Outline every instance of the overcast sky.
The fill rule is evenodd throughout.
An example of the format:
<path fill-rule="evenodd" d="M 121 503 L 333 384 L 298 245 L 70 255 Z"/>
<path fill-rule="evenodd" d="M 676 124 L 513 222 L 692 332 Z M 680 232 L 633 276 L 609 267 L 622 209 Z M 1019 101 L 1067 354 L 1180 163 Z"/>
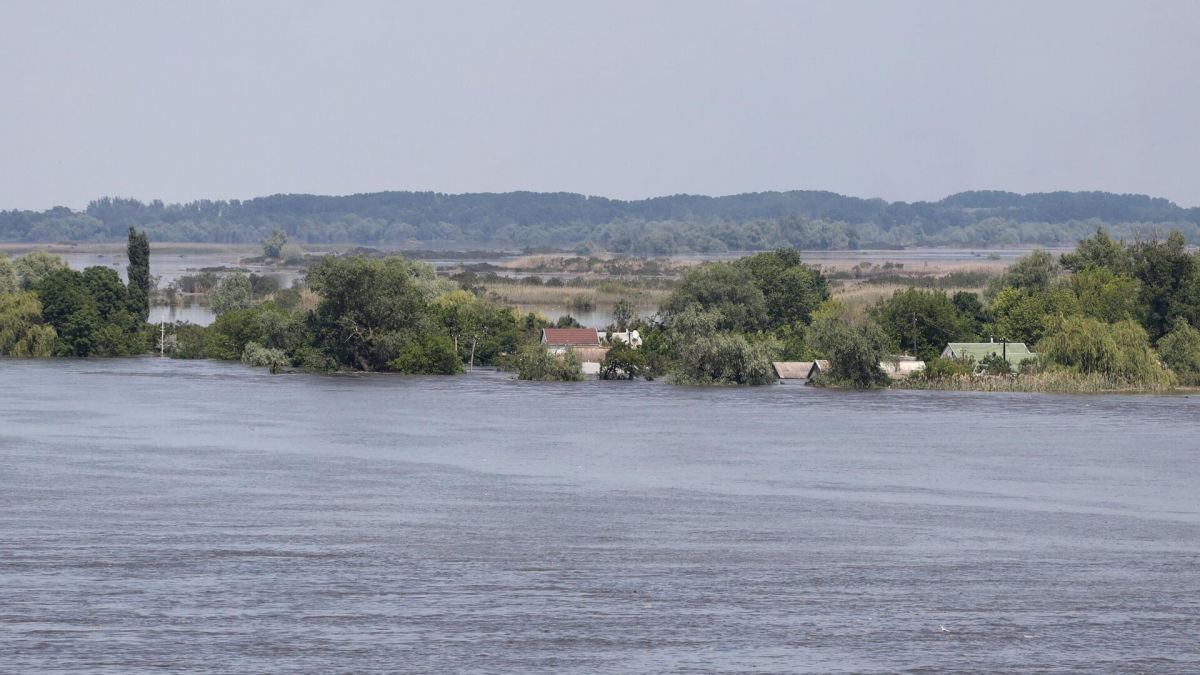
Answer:
<path fill-rule="evenodd" d="M 0 209 L 82 206 L 103 195 L 174 201 L 243 198 L 285 192 L 340 194 L 385 190 L 486 191 L 569 191 L 627 199 L 688 192 L 715 195 L 767 190 L 816 189 L 893 200 L 934 200 L 968 188 L 1018 191 L 1087 190 L 1146 193 L 1200 206 L 1200 2 L 590 2 L 145 2 L 0 2 Z"/>

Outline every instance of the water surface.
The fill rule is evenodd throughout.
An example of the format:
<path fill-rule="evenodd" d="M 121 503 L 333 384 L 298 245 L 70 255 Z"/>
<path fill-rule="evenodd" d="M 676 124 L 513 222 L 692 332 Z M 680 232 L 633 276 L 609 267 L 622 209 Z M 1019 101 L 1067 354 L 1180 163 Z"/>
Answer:
<path fill-rule="evenodd" d="M 0 362 L 0 671 L 381 672 L 797 672 L 1095 671 L 1194 672 L 1200 667 L 1200 507 L 1197 496 L 1197 397 L 1090 397 L 922 392 L 835 392 L 788 385 L 750 389 L 694 389 L 655 383 L 526 384 L 487 370 L 456 378 L 272 375 L 239 364 L 142 359 Z"/>

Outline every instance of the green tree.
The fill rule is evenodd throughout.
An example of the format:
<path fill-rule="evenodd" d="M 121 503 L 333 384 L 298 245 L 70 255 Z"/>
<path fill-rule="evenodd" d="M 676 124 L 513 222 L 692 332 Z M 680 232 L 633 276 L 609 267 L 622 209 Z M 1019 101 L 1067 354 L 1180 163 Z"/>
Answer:
<path fill-rule="evenodd" d="M 1039 249 L 1013 263 L 1000 275 L 994 278 L 989 284 L 985 294 L 985 299 L 992 299 L 1001 291 L 1007 288 L 1011 288 L 1033 294 L 1048 291 L 1061 272 L 1061 268 L 1053 255 L 1046 251 Z"/>
<path fill-rule="evenodd" d="M 246 309 L 252 305 L 253 291 L 252 284 L 247 276 L 241 272 L 235 272 L 224 277 L 209 294 L 209 307 L 218 317 L 228 312 Z"/>
<path fill-rule="evenodd" d="M 312 320 L 318 346 L 344 365 L 363 370 L 379 370 L 398 355 L 398 350 L 406 341 L 403 335 L 421 332 L 426 315 L 426 307 L 419 288 L 403 259 L 395 257 L 382 259 L 367 259 L 361 255 L 342 259 L 327 257 L 310 267 L 307 276 L 309 285 L 321 298 Z"/>
<path fill-rule="evenodd" d="M 412 374 L 449 375 L 463 372 L 462 362 L 451 340 L 443 335 L 423 333 L 408 340 L 399 350 L 397 356 L 388 362 L 388 369 L 397 372 Z"/>
<path fill-rule="evenodd" d="M 268 368 L 271 373 L 277 373 L 279 369 L 288 364 L 289 360 L 283 350 L 265 347 L 255 342 L 250 342 L 245 345 L 241 358 L 242 362 L 251 366 Z"/>
<path fill-rule="evenodd" d="M 55 348 L 56 355 L 73 357 L 130 355 L 147 351 L 148 345 L 144 325 L 125 306 L 125 289 L 114 271 L 96 266 L 87 268 L 82 274 L 68 268 L 55 270 L 40 280 L 34 289 L 42 304 L 42 314 L 58 335 Z"/>
<path fill-rule="evenodd" d="M 1177 231 L 1172 231 L 1165 242 L 1154 240 L 1138 242 L 1129 250 L 1134 275 L 1141 283 L 1139 298 L 1142 322 L 1152 339 L 1158 339 L 1168 331 L 1177 317 L 1183 317 L 1193 324 L 1200 323 L 1200 266 L 1195 255 L 1187 252 L 1185 238 Z"/>
<path fill-rule="evenodd" d="M 147 236 L 144 232 L 139 233 L 131 226 L 128 232 L 127 255 L 128 259 L 127 274 L 129 283 L 127 297 L 130 311 L 142 321 L 147 321 L 149 314 L 149 300 L 151 287 L 150 266 L 150 249 Z"/>
<path fill-rule="evenodd" d="M 13 264 L 21 289 L 30 289 L 48 275 L 58 270 L 70 268 L 62 257 L 42 251 L 33 251 L 16 259 Z"/>
<path fill-rule="evenodd" d="M 1140 283 L 1130 276 L 1113 271 L 1111 267 L 1089 266 L 1075 273 L 1071 279 L 1071 287 L 1078 298 L 1081 311 L 1086 315 L 1108 323 L 1114 323 L 1121 320 L 1138 316 L 1140 312 L 1138 296 L 1140 289 Z"/>
<path fill-rule="evenodd" d="M 277 259 L 281 257 L 282 248 L 287 242 L 287 236 L 284 230 L 275 228 L 270 235 L 262 240 L 264 258 L 271 259 Z"/>
<path fill-rule="evenodd" d="M 1063 254 L 1060 259 L 1060 264 L 1064 268 L 1077 273 L 1089 269 L 1099 268 L 1108 270 L 1117 275 L 1128 274 L 1131 268 L 1131 262 L 1127 251 L 1118 243 L 1112 240 L 1104 227 L 1098 227 L 1094 236 L 1080 241 L 1078 246 L 1074 252 Z"/>
<path fill-rule="evenodd" d="M 85 269 L 82 274 L 83 291 L 87 294 L 101 316 L 107 317 L 116 312 L 126 310 L 128 306 L 127 301 L 127 295 L 133 287 L 127 288 L 121 281 L 117 272 L 110 268 L 99 266 L 92 266 Z"/>
<path fill-rule="evenodd" d="M 1176 320 L 1171 331 L 1158 341 L 1158 354 L 1163 363 L 1177 375 L 1181 384 L 1194 386 L 1200 383 L 1200 331 L 1189 325 L 1187 321 L 1181 318 Z"/>
<path fill-rule="evenodd" d="M 991 320 L 991 314 L 980 300 L 978 294 L 968 291 L 958 291 L 950 298 L 957 312 L 964 320 L 970 335 L 979 335 L 983 325 Z"/>
<path fill-rule="evenodd" d="M 702 311 L 697 304 L 671 316 L 668 326 L 668 339 L 676 359 L 669 378 L 677 384 L 707 385 L 733 384 L 740 385 L 759 385 L 773 383 L 777 378 L 772 363 L 779 349 L 778 343 L 772 339 L 752 343 L 743 336 L 717 331 L 723 317 L 720 311 Z"/>
<path fill-rule="evenodd" d="M 637 316 L 633 303 L 624 298 L 620 298 L 614 305 L 612 315 L 618 331 L 626 331 L 631 323 L 635 320 Z"/>
<path fill-rule="evenodd" d="M 1050 325 L 1048 334 L 1037 346 L 1038 353 L 1049 363 L 1078 373 L 1104 375 L 1130 385 L 1170 384 L 1170 377 L 1158 364 L 1150 347 L 1146 332 L 1139 324 L 1131 319 L 1109 324 L 1083 316 L 1057 317 Z"/>
<path fill-rule="evenodd" d="M 460 290 L 459 285 L 453 280 L 438 276 L 432 264 L 418 260 L 409 260 L 396 257 L 388 260 L 400 261 L 394 264 L 402 264 L 408 271 L 423 300 L 428 302 L 440 296 Z"/>
<path fill-rule="evenodd" d="M 1024 343 L 1031 345 L 1039 341 L 1047 332 L 1048 323 L 1058 316 L 1073 316 L 1080 313 L 1079 299 L 1069 290 L 1062 288 L 1037 292 L 1023 292 L 1014 288 L 1007 288 L 996 295 L 992 308 L 994 322 L 985 328 L 991 338 Z"/>
<path fill-rule="evenodd" d="M 886 386 L 890 381 L 879 365 L 885 357 L 889 342 L 885 333 L 874 321 L 854 318 L 843 308 L 826 303 L 821 311 L 817 312 L 809 329 L 807 339 L 815 352 L 829 360 L 831 372 L 822 374 L 821 380 L 858 389 Z"/>
<path fill-rule="evenodd" d="M 0 296 L 16 293 L 20 290 L 20 284 L 17 275 L 15 266 L 5 253 L 0 256 Z"/>
<path fill-rule="evenodd" d="M 757 330 L 765 325 L 767 320 L 766 302 L 762 292 L 755 284 L 754 277 L 744 268 L 728 263 L 708 263 L 688 270 L 675 289 L 662 305 L 661 314 L 667 319 L 693 307 L 705 312 L 716 313 L 718 330 Z"/>
<path fill-rule="evenodd" d="M 962 316 L 953 302 L 943 290 L 927 291 L 909 288 L 895 291 L 892 296 L 877 303 L 870 312 L 891 342 L 903 351 L 914 354 L 922 360 L 929 360 L 939 355 L 948 342 L 972 341 L 975 337 L 972 331 L 972 318 Z"/>
<path fill-rule="evenodd" d="M 599 377 L 603 380 L 633 380 L 639 377 L 652 378 L 645 354 L 623 342 L 617 341 L 608 351 L 600 365 Z"/>
<path fill-rule="evenodd" d="M 560 357 L 550 353 L 545 347 L 537 343 L 527 343 L 518 350 L 511 365 L 516 370 L 519 380 L 557 381 L 583 381 L 585 376 L 582 370 L 582 362 L 578 354 L 570 348 Z"/>
<path fill-rule="evenodd" d="M 217 316 L 216 320 L 210 325 L 202 339 L 203 357 L 231 361 L 240 359 L 249 343 L 263 344 L 266 340 L 263 323 L 260 319 L 261 310 L 257 308 L 246 308 L 226 311 Z"/>
<path fill-rule="evenodd" d="M 796 324 L 808 324 L 811 312 L 829 297 L 828 282 L 819 269 L 807 266 L 802 262 L 799 252 L 792 248 L 781 248 L 775 251 L 742 258 L 732 264 L 749 272 L 755 285 L 764 297 L 766 317 L 765 327 L 772 328 Z"/>
<path fill-rule="evenodd" d="M 29 292 L 20 292 L 0 295 L 0 356 L 19 357 L 47 357 L 52 355 L 55 345 L 56 333 L 53 327 L 45 323 L 41 310 L 41 304 L 36 294 Z"/>

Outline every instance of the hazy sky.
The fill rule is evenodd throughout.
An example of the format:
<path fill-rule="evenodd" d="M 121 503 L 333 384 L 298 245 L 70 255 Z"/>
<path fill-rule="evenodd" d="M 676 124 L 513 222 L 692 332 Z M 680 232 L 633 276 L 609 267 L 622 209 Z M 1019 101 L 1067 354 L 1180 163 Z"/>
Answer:
<path fill-rule="evenodd" d="M 282 192 L 338 194 L 384 190 L 489 191 L 569 191 L 628 199 L 678 193 L 723 194 L 765 190 L 816 189 L 894 200 L 933 200 L 966 189 L 1142 192 L 1200 206 L 1200 2 L 567 2 L 118 2 L 0 2 L 0 209 L 83 205 L 105 195 L 176 201 L 251 197 Z"/>

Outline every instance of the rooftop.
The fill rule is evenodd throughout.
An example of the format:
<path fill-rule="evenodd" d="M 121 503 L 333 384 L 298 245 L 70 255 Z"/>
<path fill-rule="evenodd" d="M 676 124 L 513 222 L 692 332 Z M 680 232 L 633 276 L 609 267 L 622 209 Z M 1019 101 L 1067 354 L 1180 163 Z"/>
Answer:
<path fill-rule="evenodd" d="M 543 343 L 554 345 L 576 345 L 597 346 L 601 344 L 596 330 L 583 328 L 544 328 L 542 339 Z"/>

